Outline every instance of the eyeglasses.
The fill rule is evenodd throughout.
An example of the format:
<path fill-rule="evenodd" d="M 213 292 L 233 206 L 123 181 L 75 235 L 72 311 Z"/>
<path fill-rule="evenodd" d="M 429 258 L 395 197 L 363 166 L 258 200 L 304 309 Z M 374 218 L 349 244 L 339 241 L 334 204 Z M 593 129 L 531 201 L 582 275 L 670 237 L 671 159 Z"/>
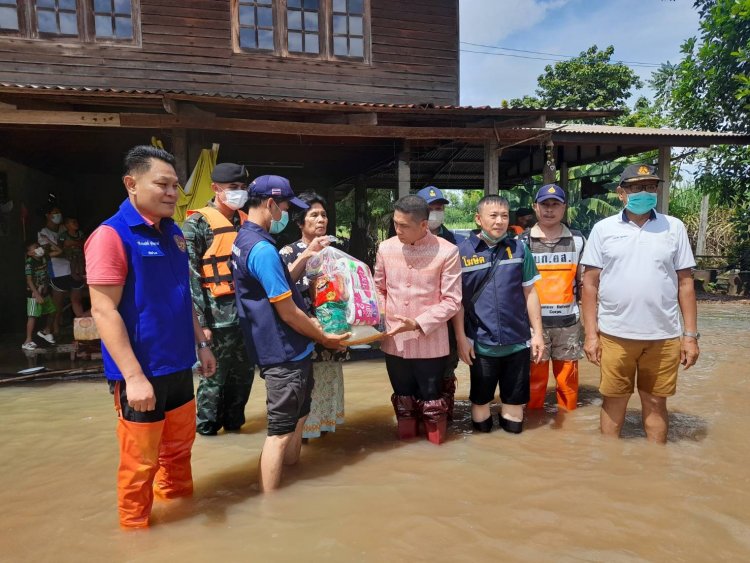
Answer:
<path fill-rule="evenodd" d="M 638 193 L 644 191 L 650 193 L 656 193 L 658 190 L 658 184 L 646 184 L 648 185 L 640 184 L 637 184 L 628 186 L 626 185 L 622 186 L 623 190 L 629 193 Z"/>

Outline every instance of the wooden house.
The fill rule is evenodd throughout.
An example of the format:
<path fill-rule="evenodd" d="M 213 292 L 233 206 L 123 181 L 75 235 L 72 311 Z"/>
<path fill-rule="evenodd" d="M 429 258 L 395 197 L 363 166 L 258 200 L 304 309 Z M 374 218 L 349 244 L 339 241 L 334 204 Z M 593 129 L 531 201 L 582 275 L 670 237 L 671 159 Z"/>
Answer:
<path fill-rule="evenodd" d="M 245 163 L 254 175 L 277 173 L 289 177 L 296 190 L 314 188 L 334 201 L 353 189 L 361 196 L 366 188 L 391 189 L 401 195 L 430 183 L 447 188 L 483 188 L 489 193 L 536 173 L 549 178 L 573 165 L 661 147 L 664 165 L 671 145 L 750 141 L 729 135 L 653 131 L 646 135 L 633 131 L 565 130 L 564 120 L 612 116 L 610 109 L 460 107 L 458 0 L 47 0 L 0 0 L 0 251 L 9 261 L 0 278 L 0 311 L 6 321 L 0 330 L 18 330 L 24 317 L 23 242 L 41 226 L 35 212 L 52 192 L 88 231 L 113 212 L 125 195 L 120 181 L 122 153 L 157 136 L 178 158 L 178 172 L 184 181 L 202 149 L 220 143 L 219 160 Z M 358 197 L 360 228 L 367 221 L 366 202 Z"/>

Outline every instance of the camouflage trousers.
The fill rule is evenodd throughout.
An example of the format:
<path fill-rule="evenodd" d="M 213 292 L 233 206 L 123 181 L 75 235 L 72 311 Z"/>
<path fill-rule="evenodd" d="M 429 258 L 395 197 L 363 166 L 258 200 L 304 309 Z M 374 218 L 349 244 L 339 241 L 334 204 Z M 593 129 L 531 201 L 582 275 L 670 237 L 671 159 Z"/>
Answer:
<path fill-rule="evenodd" d="M 254 366 L 249 362 L 240 327 L 212 328 L 213 352 L 217 362 L 216 374 L 209 378 L 200 376 L 196 395 L 197 405 L 197 433 L 204 435 L 215 435 L 222 427 L 226 430 L 238 430 L 245 422 L 244 412 L 254 380 Z"/>

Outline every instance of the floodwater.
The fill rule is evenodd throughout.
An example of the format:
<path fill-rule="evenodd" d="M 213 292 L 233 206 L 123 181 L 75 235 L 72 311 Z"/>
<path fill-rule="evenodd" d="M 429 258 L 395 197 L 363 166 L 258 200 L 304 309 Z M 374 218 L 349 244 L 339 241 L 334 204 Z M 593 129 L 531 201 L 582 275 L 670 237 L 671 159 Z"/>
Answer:
<path fill-rule="evenodd" d="M 531 417 L 525 432 L 517 437 L 497 430 L 487 436 L 470 434 L 467 367 L 460 366 L 458 420 L 447 443 L 437 448 L 424 440 L 397 442 L 384 365 L 376 360 L 346 365 L 346 423 L 337 432 L 304 445 L 301 464 L 287 472 L 282 490 L 262 498 L 256 489 L 257 463 L 265 429 L 262 380 L 258 380 L 247 409 L 248 422 L 241 433 L 197 438 L 193 451 L 195 494 L 191 499 L 156 504 L 149 531 L 122 533 L 117 524 L 115 489 L 116 450 L 114 409 L 103 381 L 85 381 L 0 387 L 2 484 L 0 488 L 0 558 L 4 561 L 446 561 L 750 561 L 750 422 L 748 404 L 750 384 L 750 305 L 706 304 L 699 306 L 702 354 L 698 365 L 680 376 L 677 397 L 670 399 L 671 427 L 667 447 L 647 444 L 639 428 L 640 407 L 634 397 L 622 441 L 605 441 L 598 435 L 597 371 L 582 360 L 582 406 L 571 414 L 557 414 L 554 406 Z"/>

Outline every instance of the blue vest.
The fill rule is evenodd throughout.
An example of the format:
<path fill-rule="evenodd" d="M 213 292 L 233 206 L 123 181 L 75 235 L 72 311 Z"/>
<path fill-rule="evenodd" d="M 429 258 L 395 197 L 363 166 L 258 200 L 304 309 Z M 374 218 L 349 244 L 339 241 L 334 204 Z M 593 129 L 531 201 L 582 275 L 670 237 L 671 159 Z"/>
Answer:
<path fill-rule="evenodd" d="M 507 238 L 494 247 L 491 248 L 473 232 L 469 238 L 459 244 L 462 273 L 463 304 L 465 311 L 465 332 L 468 337 L 483 345 L 494 346 L 525 343 L 530 337 L 530 328 L 523 287 L 523 266 L 526 249 L 524 244 L 519 241 Z M 476 303 L 472 303 L 473 297 L 488 275 L 492 276 L 482 291 Z M 497 256 L 496 267 L 491 271 L 493 259 Z"/>
<path fill-rule="evenodd" d="M 188 258 L 185 241 L 179 228 L 170 218 L 160 220 L 160 231 L 149 225 L 128 200 L 124 201 L 117 213 L 102 223 L 116 230 L 123 243 L 128 263 L 128 272 L 118 310 L 124 322 L 133 351 L 145 375 L 151 377 L 161 376 L 192 368 L 196 360 L 193 326 L 193 308 L 190 291 Z M 102 349 L 105 373 L 108 379 L 116 380 L 124 378 L 103 342 Z"/>
<path fill-rule="evenodd" d="M 264 367 L 288 362 L 303 353 L 310 344 L 310 340 L 289 327 L 279 316 L 260 282 L 247 270 L 247 261 L 252 248 L 261 241 L 267 241 L 274 245 L 274 240 L 266 231 L 248 219 L 240 229 L 232 249 L 232 258 L 230 263 L 233 275 L 239 320 L 244 334 L 249 356 L 254 363 Z M 279 261 L 284 272 L 286 280 L 291 290 L 294 303 L 303 311 L 307 310 L 303 299 L 280 256 Z"/>

